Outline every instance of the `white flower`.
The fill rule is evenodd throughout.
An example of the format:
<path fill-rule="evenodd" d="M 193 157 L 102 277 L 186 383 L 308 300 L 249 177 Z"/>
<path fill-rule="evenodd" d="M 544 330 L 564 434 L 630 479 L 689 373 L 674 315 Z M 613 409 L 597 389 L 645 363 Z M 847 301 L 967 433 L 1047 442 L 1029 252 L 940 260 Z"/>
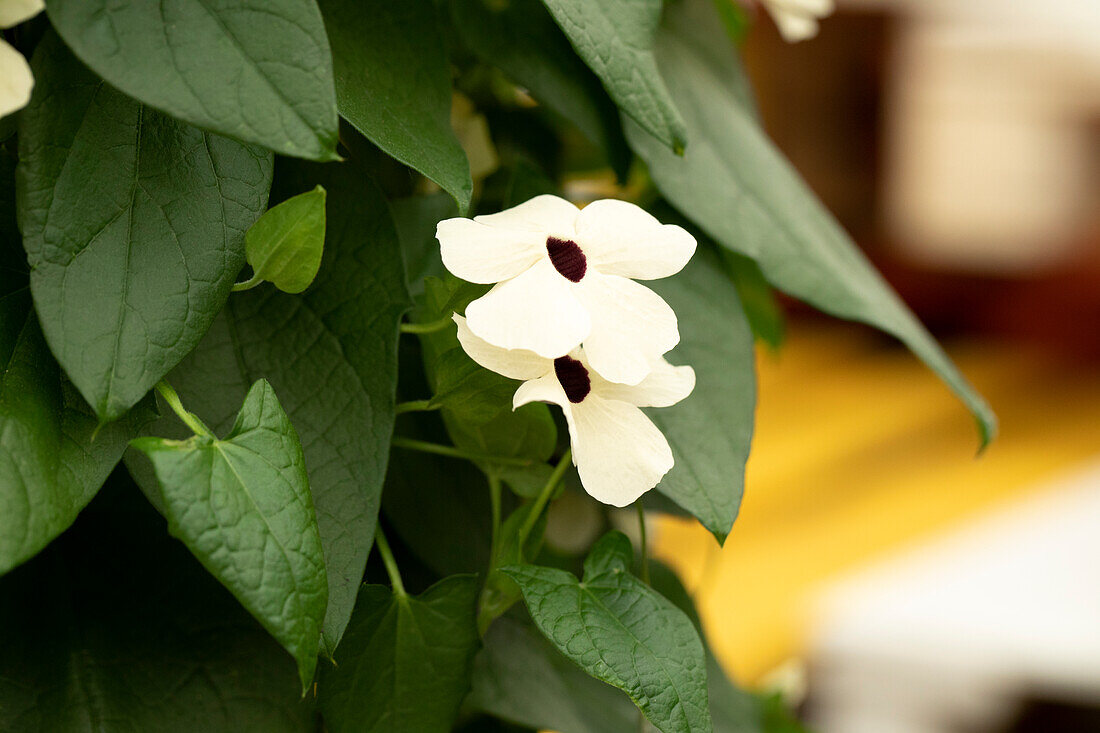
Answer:
<path fill-rule="evenodd" d="M 472 333 L 465 318 L 455 314 L 459 340 L 466 353 L 481 366 L 510 378 L 524 381 L 513 397 L 513 408 L 535 401 L 557 404 L 562 408 L 569 428 L 573 459 L 585 490 L 598 501 L 617 506 L 626 506 L 655 486 L 675 463 L 666 438 L 639 407 L 668 407 L 687 397 L 695 387 L 695 373 L 690 366 L 673 366 L 660 356 L 651 366 L 649 375 L 634 386 L 609 382 L 589 367 L 586 351 L 579 349 L 553 360 L 526 350 L 507 350 L 492 345 Z"/>
<path fill-rule="evenodd" d="M 832 13 L 835 9 L 834 0 L 761 0 L 774 21 L 785 41 L 792 43 L 808 39 L 818 35 L 818 20 Z"/>
<path fill-rule="evenodd" d="M 569 353 L 583 342 L 588 361 L 605 379 L 624 384 L 637 384 L 647 377 L 652 363 L 680 341 L 675 313 L 659 296 L 633 279 L 656 279 L 676 274 L 688 261 L 697 247 L 694 238 L 680 226 L 664 225 L 636 205 L 616 200 L 598 200 L 581 210 L 559 197 L 542 195 L 500 213 L 468 219 L 454 218 L 440 222 L 437 229 L 443 263 L 456 276 L 475 283 L 496 284 L 490 292 L 470 304 L 465 312 L 471 332 L 492 345 L 506 349 L 523 349 L 551 359 Z"/>
<path fill-rule="evenodd" d="M 29 101 L 33 84 L 32 72 L 25 58 L 12 46 L 0 37 L 0 118 L 24 107 Z M 44 0 L 0 0 L 0 29 L 12 27 L 36 15 L 44 9 Z"/>

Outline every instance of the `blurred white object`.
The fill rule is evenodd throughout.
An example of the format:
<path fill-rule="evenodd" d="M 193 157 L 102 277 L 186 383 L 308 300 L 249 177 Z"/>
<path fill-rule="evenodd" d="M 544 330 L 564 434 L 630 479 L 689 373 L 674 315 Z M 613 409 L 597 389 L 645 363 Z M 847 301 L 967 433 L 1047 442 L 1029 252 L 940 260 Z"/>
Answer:
<path fill-rule="evenodd" d="M 935 265 L 986 272 L 1024 271 L 1058 264 L 1069 255 L 1095 212 L 1100 189 L 1097 185 L 1095 124 L 1100 107 L 1100 0 L 841 0 L 848 6 L 898 10 L 901 18 L 887 95 L 887 222 L 894 237 L 913 258 Z"/>
<path fill-rule="evenodd" d="M 946 733 L 950 731 L 993 729 L 1016 711 L 1016 704 L 1026 695 L 1087 704 L 1100 702 L 1100 468 L 1099 464 L 1059 482 L 1044 491 L 896 559 L 832 585 L 818 597 L 810 655 L 814 724 L 820 733 Z"/>
<path fill-rule="evenodd" d="M 835 10 L 834 0 L 760 0 L 773 19 L 784 40 L 791 43 L 809 39 L 817 35 L 819 28 L 818 19 L 827 16 Z"/>

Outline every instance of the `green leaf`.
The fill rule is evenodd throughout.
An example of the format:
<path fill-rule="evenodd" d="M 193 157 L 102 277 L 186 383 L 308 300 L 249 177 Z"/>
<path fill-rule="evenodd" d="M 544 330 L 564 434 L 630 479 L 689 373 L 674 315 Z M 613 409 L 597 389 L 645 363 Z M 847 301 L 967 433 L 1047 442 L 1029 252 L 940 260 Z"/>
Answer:
<path fill-rule="evenodd" d="M 399 320 L 409 305 L 397 236 L 383 197 L 371 181 L 351 163 L 316 164 L 280 159 L 275 182 L 275 200 L 320 183 L 328 191 L 329 211 L 323 260 L 313 287 L 299 296 L 263 288 L 233 295 L 201 343 L 168 377 L 187 407 L 217 432 L 229 430 L 236 410 L 252 382 L 263 377 L 272 383 L 301 439 L 327 567 L 329 598 L 323 629 L 325 654 L 332 655 L 350 618 L 374 536 L 393 427 Z M 184 437 L 187 433 L 171 414 L 155 426 L 157 435 Z M 147 493 L 156 480 L 128 457 L 127 461 Z"/>
<path fill-rule="evenodd" d="M 418 596 L 394 595 L 387 586 L 364 585 L 335 668 L 326 668 L 319 683 L 319 702 L 327 728 L 335 733 L 349 731 L 379 733 L 442 733 L 448 731 L 469 688 L 472 659 L 480 643 L 474 622 L 478 583 L 475 575 L 459 575 L 445 578 Z"/>
<path fill-rule="evenodd" d="M 654 589 L 681 609 L 692 621 L 699 632 L 707 651 L 708 695 L 716 733 L 780 733 L 764 724 L 764 712 L 758 699 L 732 683 L 710 649 L 702 629 L 702 624 L 692 598 L 673 570 L 657 561 L 650 559 L 651 582 Z"/>
<path fill-rule="evenodd" d="M 730 277 L 736 288 L 747 320 L 756 338 L 776 351 L 781 347 L 785 337 L 785 320 L 783 311 L 773 291 L 754 260 L 722 248 L 721 255 Z"/>
<path fill-rule="evenodd" d="M 169 528 L 296 659 L 303 691 L 313 679 L 327 597 L 325 563 L 299 438 L 269 384 L 261 379 L 250 389 L 231 432 L 223 439 L 197 435 L 183 441 L 160 438 L 139 438 L 132 443 L 153 462 Z"/>
<path fill-rule="evenodd" d="M 530 622 L 509 615 L 495 621 L 483 638 L 483 648 L 475 658 L 471 693 L 467 699 L 468 707 L 535 729 L 550 729 L 567 733 L 601 733 L 638 730 L 638 711 L 622 692 L 587 675 L 576 665 L 558 652 Z M 758 700 L 731 683 L 711 653 L 707 653 L 708 695 L 716 733 L 771 733 L 762 723 L 764 713 Z M 654 573 L 654 588 L 673 601 L 677 589 L 658 586 Z M 691 617 L 694 612 L 690 599 L 675 580 L 687 602 L 687 607 L 675 604 Z M 651 572 L 661 567 L 651 563 Z"/>
<path fill-rule="evenodd" d="M 336 160 L 337 116 L 331 57 L 322 19 L 314 0 L 271 0 L 211 3 L 204 0 L 178 0 L 170 4 L 105 0 L 51 0 L 47 9 L 51 22 L 80 60 L 116 88 L 139 101 L 199 127 L 247 142 L 260 144 L 286 155 L 323 160 Z"/>
<path fill-rule="evenodd" d="M 72 528 L 36 558 L 0 580 L 0 625 L 7 630 L 0 648 L 0 731 L 7 733 L 131 733 L 138 730 L 162 733 L 243 733 L 310 733 L 317 728 L 310 704 L 301 701 L 294 665 L 281 648 L 165 530 L 164 524 L 124 474 L 118 470 Z"/>
<path fill-rule="evenodd" d="M 339 113 L 383 151 L 433 180 L 454 197 L 463 214 L 468 208 L 473 190 L 468 159 L 450 125 L 452 91 L 449 62 L 432 0 L 403 0 L 399 2 L 372 2 L 361 0 L 319 0 L 333 50 Z"/>
<path fill-rule="evenodd" d="M 632 158 L 624 138 L 616 107 L 602 87 L 600 81 L 577 55 L 540 0 L 512 0 L 502 3 L 485 0 L 450 0 L 452 22 L 463 44 L 484 61 L 498 67 L 541 102 L 576 125 L 585 136 L 607 154 L 612 168 L 624 180 Z"/>
<path fill-rule="evenodd" d="M 129 99 L 94 76 L 50 32 L 39 45 L 32 64 L 36 81 L 32 103 L 20 113 L 18 189 L 20 223 L 31 268 L 31 289 L 45 338 L 66 373 L 103 421 L 116 419 L 128 410 L 198 342 L 225 301 L 244 260 L 243 233 L 265 209 L 271 177 L 271 154 L 183 125 Z"/>
<path fill-rule="evenodd" d="M 524 622 L 509 615 L 496 620 L 483 639 L 483 648 L 475 658 L 471 691 L 466 704 L 474 709 L 539 730 L 547 729 L 568 733 L 602 733 L 639 730 L 639 712 L 623 692 L 588 675 L 579 667 L 556 650 L 530 622 Z"/>
<path fill-rule="evenodd" d="M 608 93 L 623 112 L 677 155 L 682 153 L 688 138 L 687 128 L 663 80 L 653 53 L 654 40 L 661 17 L 662 0 L 542 0 L 580 56 L 601 80 Z"/>
<path fill-rule="evenodd" d="M 726 248 L 754 259 L 772 285 L 830 314 L 872 325 L 897 337 L 941 377 L 977 418 L 983 446 L 996 434 L 996 417 L 977 393 L 763 133 L 748 100 L 743 73 L 712 9 L 702 0 L 684 0 L 670 7 L 656 46 L 661 69 L 687 122 L 692 145 L 683 158 L 670 154 L 636 126 L 627 124 L 628 141 L 646 162 L 659 189 L 678 208 Z"/>
<path fill-rule="evenodd" d="M 669 357 L 673 363 L 693 365 L 696 373 L 696 387 L 689 397 L 669 408 L 647 410 L 647 414 L 664 433 L 672 449 L 675 465 L 656 488 L 695 516 L 723 543 L 738 513 L 744 486 L 744 470 L 752 438 L 755 401 L 755 371 L 753 339 L 736 293 L 715 253 L 701 247 L 687 267 L 676 276 L 650 284 L 678 314 L 681 342 Z"/>
<path fill-rule="evenodd" d="M 483 368 L 467 356 L 460 347 L 445 352 L 437 359 L 434 370 L 436 377 L 436 391 L 429 403 L 432 407 L 438 406 L 445 407 L 458 418 L 472 425 L 480 425 L 496 417 L 511 406 L 512 397 L 519 385 L 514 381 Z"/>
<path fill-rule="evenodd" d="M 634 555 L 624 534 L 612 531 L 598 542 L 586 560 L 583 582 L 563 570 L 534 566 L 513 566 L 502 569 L 520 585 L 532 618 L 545 636 L 564 654 L 591 675 L 625 691 L 653 725 L 664 733 L 687 731 L 711 731 L 704 649 L 691 620 L 679 609 L 628 572 Z"/>
<path fill-rule="evenodd" d="M 126 448 L 126 444 L 156 415 L 151 400 L 143 401 L 122 419 L 101 427 L 88 405 L 61 373 L 42 336 L 27 287 L 26 265 L 13 222 L 14 203 L 10 184 L 15 166 L 10 156 L 0 150 L 0 177 L 6 190 L 0 191 L 0 404 L 0 576 L 39 552 L 74 521 L 79 511 L 92 499 Z"/>
<path fill-rule="evenodd" d="M 311 191 L 297 195 L 268 210 L 248 231 L 245 238 L 247 260 L 254 273 L 250 282 L 268 281 L 284 292 L 295 294 L 304 291 L 315 278 L 321 263 L 325 232 L 325 207 L 326 191 L 319 184 Z"/>

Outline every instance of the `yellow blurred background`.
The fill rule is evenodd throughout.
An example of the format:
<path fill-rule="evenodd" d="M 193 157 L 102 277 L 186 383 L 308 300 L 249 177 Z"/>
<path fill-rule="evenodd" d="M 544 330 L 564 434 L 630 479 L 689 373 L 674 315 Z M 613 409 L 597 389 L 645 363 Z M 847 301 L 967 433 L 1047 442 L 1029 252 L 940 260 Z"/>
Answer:
<path fill-rule="evenodd" d="M 728 671 L 744 682 L 757 685 L 779 666 L 804 654 L 808 602 L 829 580 L 1030 492 L 1042 491 L 1044 481 L 1100 455 L 1100 370 L 1081 368 L 1035 348 L 995 339 L 965 339 L 949 348 L 952 356 L 997 410 L 1001 423 L 1001 436 L 979 458 L 973 424 L 949 392 L 906 350 L 888 348 L 857 325 L 818 322 L 794 326 L 781 352 L 760 351 L 757 425 L 740 515 L 723 548 L 694 521 L 662 517 L 654 544 L 656 556 L 673 566 L 696 596 L 711 641 Z"/>

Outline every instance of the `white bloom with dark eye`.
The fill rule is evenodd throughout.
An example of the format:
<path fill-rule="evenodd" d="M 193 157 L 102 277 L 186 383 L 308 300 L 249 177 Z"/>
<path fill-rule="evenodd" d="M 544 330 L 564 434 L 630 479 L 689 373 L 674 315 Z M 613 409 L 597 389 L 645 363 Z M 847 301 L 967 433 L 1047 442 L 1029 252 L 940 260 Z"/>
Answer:
<path fill-rule="evenodd" d="M 834 0 L 761 0 L 773 19 L 784 40 L 791 43 L 809 39 L 817 35 L 819 28 L 818 20 L 832 13 L 835 8 Z"/>
<path fill-rule="evenodd" d="M 500 213 L 468 219 L 456 218 L 441 221 L 436 229 L 444 265 L 455 276 L 475 283 L 496 284 L 491 291 L 466 307 L 469 329 L 482 340 L 502 349 L 524 349 L 549 360 L 569 353 L 583 343 L 588 362 L 604 379 L 623 384 L 638 384 L 646 378 L 653 363 L 679 342 L 676 314 L 657 294 L 634 281 L 670 277 L 684 267 L 696 249 L 695 239 L 679 226 L 665 225 L 634 204 L 616 200 L 598 200 L 581 210 L 559 197 L 542 195 Z"/>
<path fill-rule="evenodd" d="M 673 366 L 659 356 L 650 367 L 648 376 L 634 386 L 610 382 L 590 368 L 587 352 L 579 348 L 566 355 L 551 359 L 528 350 L 499 348 L 478 337 L 469 328 L 467 319 L 455 314 L 459 340 L 465 352 L 481 366 L 510 378 L 524 381 L 513 397 L 513 408 L 535 401 L 557 404 L 562 408 L 569 428 L 573 459 L 585 490 L 598 501 L 616 506 L 626 506 L 655 486 L 675 463 L 665 436 L 639 408 L 671 406 L 688 396 L 695 387 L 695 373 L 690 366 Z"/>
<path fill-rule="evenodd" d="M 25 57 L 0 37 L 0 118 L 24 107 L 29 101 L 33 85 L 33 76 Z M 9 28 L 33 17 L 44 9 L 44 0 L 0 0 L 0 29 Z"/>

